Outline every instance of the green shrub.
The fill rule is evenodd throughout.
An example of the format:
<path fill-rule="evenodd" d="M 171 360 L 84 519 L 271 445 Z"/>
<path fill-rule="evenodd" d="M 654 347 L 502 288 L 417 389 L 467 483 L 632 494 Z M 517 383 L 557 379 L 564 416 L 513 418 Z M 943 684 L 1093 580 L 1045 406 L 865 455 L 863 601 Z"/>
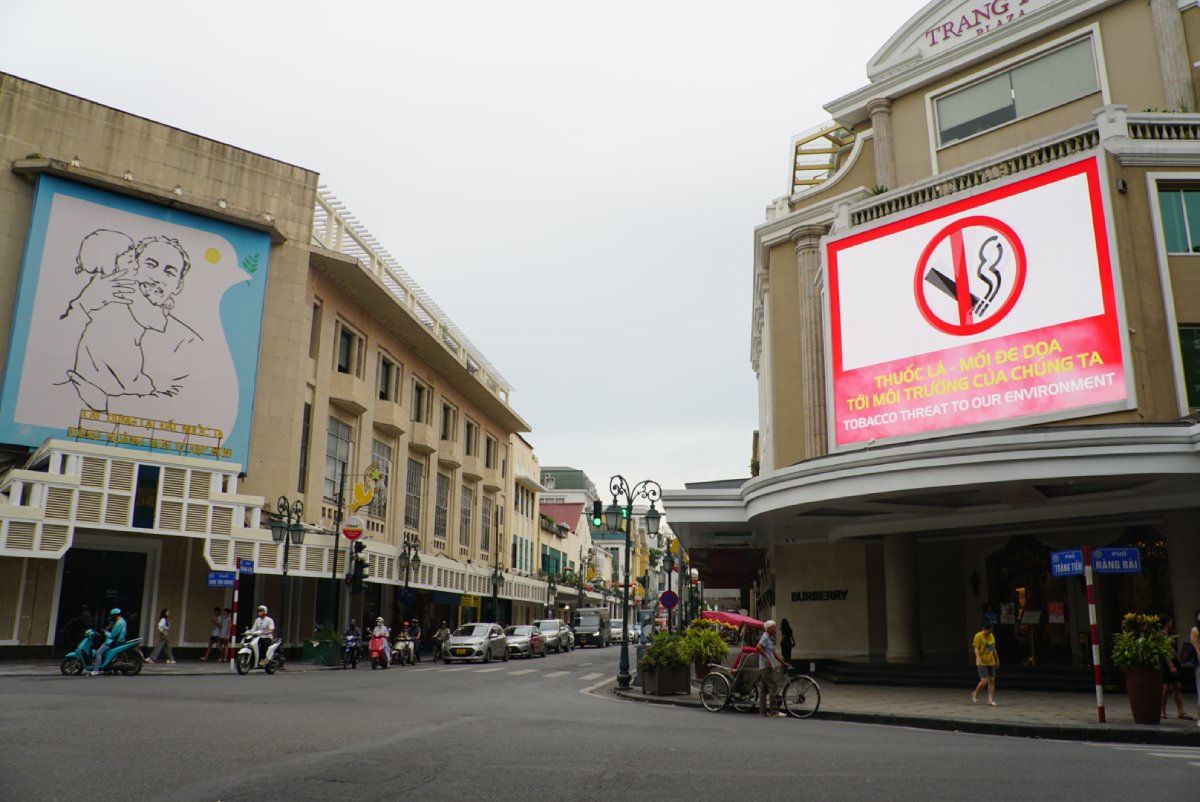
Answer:
<path fill-rule="evenodd" d="M 1115 666 L 1122 670 L 1130 668 L 1145 668 L 1164 669 L 1172 654 L 1173 644 L 1176 636 L 1166 636 L 1161 629 L 1159 616 L 1128 613 L 1123 618 L 1120 631 L 1112 636 L 1112 659 Z"/>

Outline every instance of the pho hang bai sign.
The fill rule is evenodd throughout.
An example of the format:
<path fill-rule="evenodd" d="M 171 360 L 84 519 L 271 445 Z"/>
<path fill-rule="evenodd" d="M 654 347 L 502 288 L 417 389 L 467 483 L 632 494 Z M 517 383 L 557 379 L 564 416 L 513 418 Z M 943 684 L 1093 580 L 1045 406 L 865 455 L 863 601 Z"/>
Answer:
<path fill-rule="evenodd" d="M 957 431 L 1042 422 L 1131 407 L 1134 402 L 1116 287 L 1099 163 L 1092 157 L 903 219 L 827 241 L 831 443 L 841 448 L 891 438 L 914 438 Z"/>
<path fill-rule="evenodd" d="M 970 0 L 941 15 L 936 22 L 922 32 L 918 47 L 927 55 L 932 55 L 964 42 L 985 35 L 1051 4 L 1055 0 Z"/>

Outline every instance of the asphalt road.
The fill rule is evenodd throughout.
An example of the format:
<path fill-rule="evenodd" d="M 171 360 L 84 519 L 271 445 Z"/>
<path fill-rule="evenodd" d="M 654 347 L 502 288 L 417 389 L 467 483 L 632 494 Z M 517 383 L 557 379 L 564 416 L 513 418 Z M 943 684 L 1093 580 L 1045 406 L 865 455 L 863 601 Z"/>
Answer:
<path fill-rule="evenodd" d="M 728 800 L 795 799 L 848 800 L 1121 799 L 1200 800 L 1200 749 L 1124 747 L 922 731 L 833 721 L 780 719 L 627 702 L 611 698 L 611 685 L 589 690 L 616 672 L 616 647 L 482 666 L 424 664 L 411 668 L 239 676 L 23 677 L 0 678 L 0 798 L 7 800 L 361 800 L 391 798 L 431 800 L 500 799 L 504 800 L 633 799 Z"/>

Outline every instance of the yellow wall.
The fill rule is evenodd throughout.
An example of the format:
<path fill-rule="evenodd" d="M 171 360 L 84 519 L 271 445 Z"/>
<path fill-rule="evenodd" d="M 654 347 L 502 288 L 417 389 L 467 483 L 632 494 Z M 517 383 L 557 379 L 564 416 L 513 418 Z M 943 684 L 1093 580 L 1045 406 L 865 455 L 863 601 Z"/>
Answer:
<path fill-rule="evenodd" d="M 799 288 L 795 247 L 789 242 L 772 248 L 769 255 L 770 290 L 766 298 L 769 308 L 769 330 L 767 334 L 771 339 L 770 360 L 773 419 L 772 444 L 774 466 L 778 468 L 792 464 L 804 458 L 802 391 L 802 378 L 800 352 Z"/>

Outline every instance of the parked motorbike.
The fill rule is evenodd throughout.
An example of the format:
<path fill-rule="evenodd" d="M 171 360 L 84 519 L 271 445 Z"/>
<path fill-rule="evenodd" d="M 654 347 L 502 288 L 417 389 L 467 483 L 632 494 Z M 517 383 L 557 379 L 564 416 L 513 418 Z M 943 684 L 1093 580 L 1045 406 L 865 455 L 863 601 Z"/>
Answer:
<path fill-rule="evenodd" d="M 369 652 L 371 660 L 371 666 L 373 670 L 377 668 L 387 669 L 389 666 L 388 656 L 386 650 L 387 641 L 385 635 L 372 635 L 369 644 Z"/>
<path fill-rule="evenodd" d="M 264 643 L 266 638 L 253 634 L 248 629 L 243 635 L 240 648 L 236 656 L 235 665 L 237 672 L 242 675 L 248 674 L 254 668 L 261 667 L 269 674 L 273 674 L 283 666 L 285 661 L 282 650 L 282 639 L 277 637 L 271 638 L 269 643 Z"/>
<path fill-rule="evenodd" d="M 415 665 L 415 650 L 411 639 L 404 635 L 399 636 L 393 645 L 393 662 L 400 665 Z"/>
<path fill-rule="evenodd" d="M 105 641 L 105 634 L 103 630 L 89 629 L 75 650 L 68 653 L 60 665 L 60 672 L 66 676 L 78 675 L 95 670 L 106 673 L 117 673 L 127 676 L 135 676 L 141 672 L 144 661 L 139 649 L 143 640 L 138 638 L 113 646 L 106 651 L 98 668 L 94 665 L 96 652 Z"/>
<path fill-rule="evenodd" d="M 361 645 L 359 636 L 355 635 L 348 635 L 343 637 L 342 650 L 342 665 L 344 669 L 355 669 L 360 658 L 361 654 Z"/>

